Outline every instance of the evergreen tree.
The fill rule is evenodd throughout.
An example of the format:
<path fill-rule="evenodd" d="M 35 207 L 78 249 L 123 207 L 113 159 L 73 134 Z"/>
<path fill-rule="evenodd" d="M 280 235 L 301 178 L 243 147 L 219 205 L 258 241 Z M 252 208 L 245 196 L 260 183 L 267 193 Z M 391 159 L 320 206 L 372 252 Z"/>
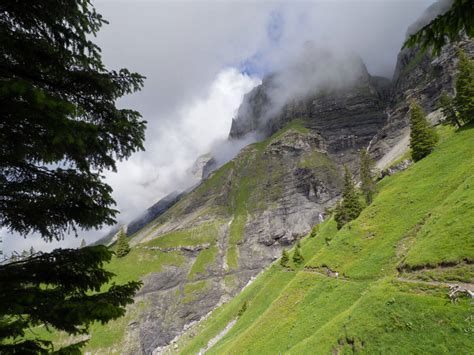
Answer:
<path fill-rule="evenodd" d="M 439 106 L 447 120 L 452 124 L 458 127 L 458 128 L 462 126 L 458 118 L 457 110 L 456 110 L 453 99 L 444 91 L 443 91 L 439 99 Z"/>
<path fill-rule="evenodd" d="M 116 245 L 116 253 L 117 257 L 123 257 L 129 253 L 130 249 L 125 232 L 124 233 L 123 229 L 119 232 Z"/>
<path fill-rule="evenodd" d="M 456 79 L 455 88 L 456 86 L 455 106 L 461 120 L 465 122 L 474 122 L 474 60 L 470 59 L 461 49 L 458 54 L 459 59 L 458 66 L 458 74 Z"/>
<path fill-rule="evenodd" d="M 373 173 L 375 163 L 371 158 L 369 152 L 365 149 L 360 150 L 360 170 L 361 186 L 361 190 L 368 206 L 372 203 L 373 197 L 376 191 L 376 185 Z"/>
<path fill-rule="evenodd" d="M 80 246 L 80 248 L 84 248 L 86 245 L 86 243 L 84 239 L 82 239 Z"/>
<path fill-rule="evenodd" d="M 342 194 L 342 200 L 336 205 L 335 212 L 335 219 L 337 223 L 337 228 L 339 229 L 347 223 L 353 220 L 359 216 L 362 210 L 362 206 L 360 201 L 359 196 L 354 183 L 352 175 L 347 166 L 344 166 L 344 184 Z"/>
<path fill-rule="evenodd" d="M 294 252 L 293 257 L 293 262 L 297 265 L 298 265 L 304 262 L 304 258 L 302 254 L 301 253 L 300 246 L 297 245 Z"/>
<path fill-rule="evenodd" d="M 280 261 L 280 265 L 284 267 L 287 267 L 289 259 L 289 257 L 288 253 L 284 248 L 282 251 L 282 255 Z"/>
<path fill-rule="evenodd" d="M 109 72 L 101 61 L 100 48 L 91 41 L 106 21 L 97 13 L 89 0 L 2 1 L 0 17 L 0 227 L 22 236 L 35 232 L 46 240 L 62 240 L 71 231 L 94 228 L 114 224 L 117 212 L 111 195 L 112 189 L 102 179 L 104 170 L 114 170 L 118 159 L 127 159 L 132 153 L 143 149 L 145 123 L 138 112 L 115 106 L 118 98 L 141 89 L 144 77 L 124 69 Z M 131 302 L 140 284 L 134 282 L 102 288 L 113 277 L 102 268 L 112 255 L 106 247 L 87 247 L 81 249 L 59 250 L 0 265 L 0 353 L 45 353 L 53 350 L 51 343 L 37 335 L 28 339 L 24 337 L 24 330 L 34 326 L 43 325 L 73 334 L 85 334 L 93 321 L 107 322 L 124 314 L 126 304 Z M 68 347 L 67 353 L 76 352 L 83 342 Z"/>
<path fill-rule="evenodd" d="M 410 125 L 411 130 L 410 135 L 410 145 L 412 152 L 412 157 L 414 161 L 418 161 L 428 155 L 433 151 L 438 140 L 438 136 L 426 119 L 425 114 L 420 106 L 413 102 L 410 107 L 411 114 L 410 119 L 411 120 Z"/>
<path fill-rule="evenodd" d="M 140 282 L 130 282 L 124 285 L 112 285 L 108 291 L 102 291 L 103 285 L 111 281 L 113 274 L 103 269 L 103 264 L 110 261 L 111 253 L 104 245 L 79 249 L 57 249 L 50 253 L 40 253 L 22 260 L 16 259 L 7 264 L 0 265 L 0 285 L 1 323 L 0 354 L 40 354 L 54 352 L 53 344 L 48 340 L 25 337 L 25 329 L 45 324 L 56 329 L 75 335 L 86 334 L 90 324 L 96 321 L 104 323 L 125 315 L 125 305 L 133 302 L 133 295 L 140 286 Z M 80 342 L 61 350 L 60 354 L 80 354 L 78 349 L 85 342 Z M 7 340 L 16 339 L 15 343 Z"/>
<path fill-rule="evenodd" d="M 29 250 L 30 256 L 31 256 L 35 254 L 35 250 L 33 246 L 31 246 L 30 251 Z"/>

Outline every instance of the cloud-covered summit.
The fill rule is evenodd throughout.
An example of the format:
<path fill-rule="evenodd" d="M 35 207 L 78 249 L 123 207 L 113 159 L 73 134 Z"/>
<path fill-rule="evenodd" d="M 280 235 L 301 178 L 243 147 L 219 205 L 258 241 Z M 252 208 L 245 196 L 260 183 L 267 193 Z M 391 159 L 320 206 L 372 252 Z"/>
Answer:
<path fill-rule="evenodd" d="M 219 145 L 218 141 L 225 140 L 243 95 L 257 85 L 265 74 L 278 71 L 288 66 L 297 51 L 307 41 L 311 41 L 319 48 L 359 53 L 371 74 L 391 76 L 399 49 L 405 37 L 406 30 L 432 2 L 428 0 L 410 1 L 390 0 L 358 1 L 354 0 L 328 1 L 289 1 L 283 2 L 261 1 L 173 1 L 97 0 L 93 3 L 110 23 L 100 31 L 96 40 L 101 48 L 106 65 L 113 69 L 124 67 L 147 76 L 144 91 L 124 98 L 118 105 L 139 110 L 149 123 L 145 143 L 146 151 L 136 154 L 128 161 L 119 164 L 117 173 L 107 173 L 107 181 L 113 186 L 121 221 L 128 221 L 163 196 L 187 183 L 183 174 L 198 156 Z M 6 251 L 26 248 L 35 243 L 35 249 L 42 246 L 38 239 L 25 239 L 4 234 L 4 247 Z M 224 152 L 222 160 L 235 153 L 235 146 L 217 150 Z M 88 241 L 98 239 L 104 232 L 88 232 L 85 236 Z M 70 237 L 61 246 L 79 245 L 80 240 Z"/>

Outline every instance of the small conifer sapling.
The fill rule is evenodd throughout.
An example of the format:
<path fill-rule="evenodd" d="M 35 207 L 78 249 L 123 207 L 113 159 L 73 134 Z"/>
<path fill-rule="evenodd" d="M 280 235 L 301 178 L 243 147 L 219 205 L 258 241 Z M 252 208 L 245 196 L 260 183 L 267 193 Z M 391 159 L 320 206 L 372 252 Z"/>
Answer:
<path fill-rule="evenodd" d="M 297 265 L 299 265 L 303 263 L 304 262 L 304 258 L 302 254 L 301 255 L 301 250 L 299 245 L 297 243 L 297 245 L 294 252 L 293 257 L 293 262 Z"/>
<path fill-rule="evenodd" d="M 376 185 L 373 173 L 374 163 L 370 156 L 368 151 L 365 149 L 360 150 L 360 169 L 361 189 L 365 199 L 367 205 L 371 205 L 376 189 Z"/>
<path fill-rule="evenodd" d="M 289 261 L 289 257 L 288 253 L 284 248 L 282 251 L 282 255 L 280 261 L 280 265 L 284 267 L 287 267 Z"/>

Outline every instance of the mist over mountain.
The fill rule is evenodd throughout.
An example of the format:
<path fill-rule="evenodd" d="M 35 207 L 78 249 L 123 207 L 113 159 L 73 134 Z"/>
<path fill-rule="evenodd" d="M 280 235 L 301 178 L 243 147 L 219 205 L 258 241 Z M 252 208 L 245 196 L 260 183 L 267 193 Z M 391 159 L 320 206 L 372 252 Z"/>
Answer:
<path fill-rule="evenodd" d="M 344 2 L 344 10 L 335 2 L 280 3 L 262 2 L 235 3 L 214 1 L 186 3 L 180 2 L 134 2 L 96 1 L 96 7 L 110 23 L 99 34 L 98 39 L 106 63 L 112 67 L 127 67 L 141 72 L 147 77 L 145 89 L 139 94 L 123 98 L 122 105 L 138 109 L 149 123 L 145 146 L 146 150 L 119 164 L 117 173 L 107 173 L 107 180 L 114 189 L 114 195 L 120 211 L 119 224 L 129 221 L 167 194 L 196 183 L 185 174 L 197 157 L 211 151 L 222 155 L 222 163 L 233 156 L 245 143 L 237 146 L 215 143 L 226 139 L 242 98 L 268 74 L 290 67 L 308 40 L 316 47 L 333 52 L 347 51 L 360 56 L 372 75 L 392 76 L 396 54 L 404 38 L 406 29 L 429 5 L 430 1 L 401 2 L 397 1 L 363 2 Z M 36 236 L 25 240 L 4 234 L 4 252 L 26 249 L 33 245 L 37 249 L 51 249 L 60 245 L 79 245 L 81 239 L 68 238 L 60 243 L 45 244 Z M 108 231 L 81 232 L 88 242 L 92 242 Z"/>

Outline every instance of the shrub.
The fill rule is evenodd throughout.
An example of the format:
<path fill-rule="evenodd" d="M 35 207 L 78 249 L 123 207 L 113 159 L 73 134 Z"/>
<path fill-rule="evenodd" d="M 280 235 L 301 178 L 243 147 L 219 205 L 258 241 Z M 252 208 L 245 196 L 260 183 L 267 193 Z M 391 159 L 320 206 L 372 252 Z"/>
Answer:
<path fill-rule="evenodd" d="M 244 314 L 248 307 L 248 303 L 249 302 L 245 301 L 244 302 L 239 310 L 237 315 L 239 316 L 237 317 L 241 317 Z"/>
<path fill-rule="evenodd" d="M 284 248 L 282 251 L 282 255 L 280 261 L 280 265 L 284 267 L 286 267 L 288 265 L 289 257 L 288 253 Z"/>
<path fill-rule="evenodd" d="M 304 262 L 304 258 L 302 254 L 301 253 L 300 246 L 297 245 L 294 252 L 293 257 L 293 262 L 298 265 Z"/>

